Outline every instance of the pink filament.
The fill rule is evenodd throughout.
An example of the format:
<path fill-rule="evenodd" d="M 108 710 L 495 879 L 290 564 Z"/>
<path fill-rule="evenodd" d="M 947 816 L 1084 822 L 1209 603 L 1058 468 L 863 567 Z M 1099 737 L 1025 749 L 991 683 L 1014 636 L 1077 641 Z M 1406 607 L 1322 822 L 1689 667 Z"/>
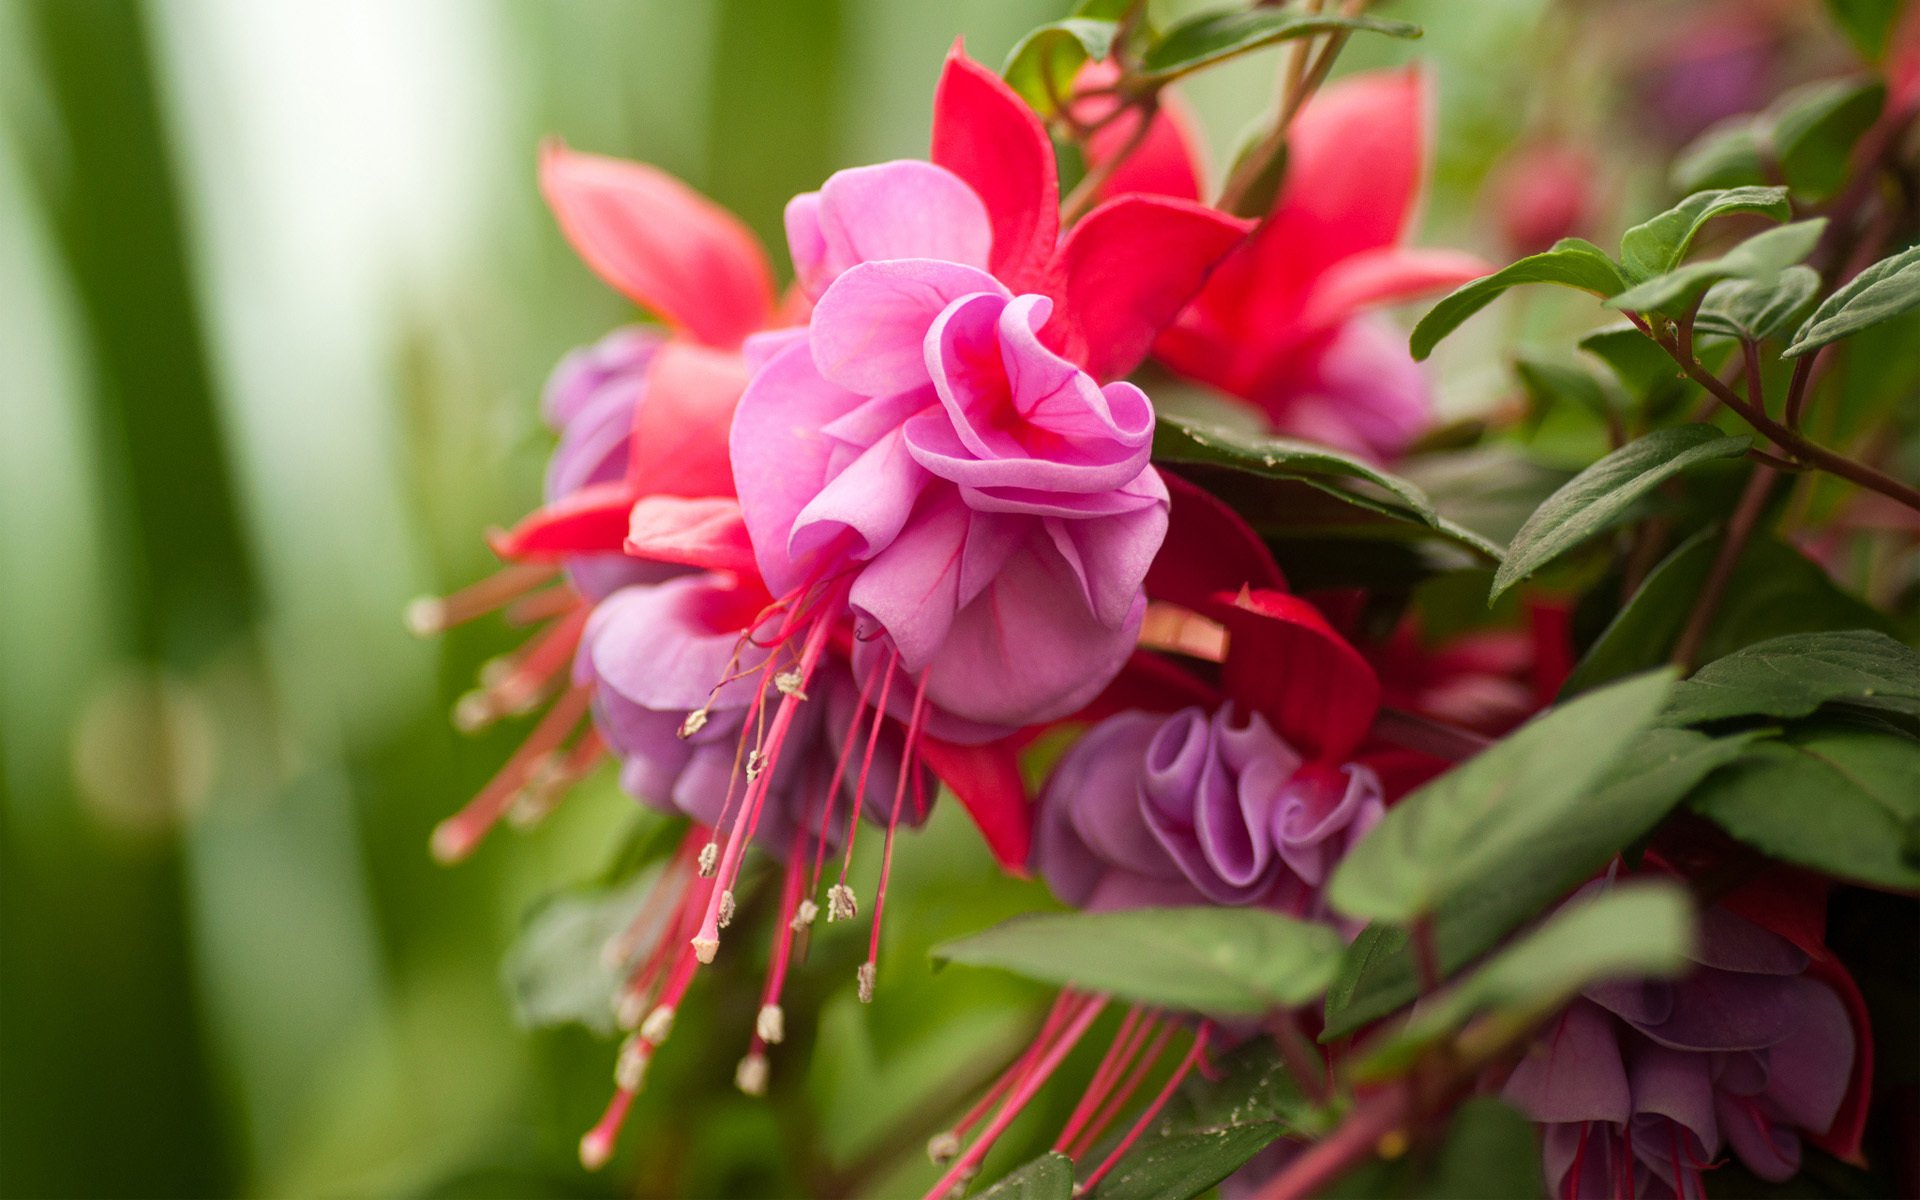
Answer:
<path fill-rule="evenodd" d="M 1092 1190 L 1113 1168 L 1156 1117 L 1191 1070 L 1203 1052 L 1211 1031 L 1211 1025 L 1202 1021 L 1191 1048 L 1164 1085 L 1160 1092 L 1114 1149 L 1083 1183 L 1083 1190 Z"/>
<path fill-rule="evenodd" d="M 437 826 L 433 839 L 435 854 L 443 861 L 457 861 L 468 855 L 511 805 L 535 764 L 558 747 L 587 712 L 591 689 L 581 685 L 562 694 L 504 766 L 466 806 Z"/>
<path fill-rule="evenodd" d="M 914 774 L 914 755 L 921 726 L 927 687 L 927 675 L 923 670 L 911 710 L 903 747 L 901 767 L 892 808 L 886 830 L 881 873 L 876 895 L 870 934 L 869 952 L 867 961 L 870 966 L 877 962 L 882 917 L 890 874 L 897 825 L 910 776 Z"/>

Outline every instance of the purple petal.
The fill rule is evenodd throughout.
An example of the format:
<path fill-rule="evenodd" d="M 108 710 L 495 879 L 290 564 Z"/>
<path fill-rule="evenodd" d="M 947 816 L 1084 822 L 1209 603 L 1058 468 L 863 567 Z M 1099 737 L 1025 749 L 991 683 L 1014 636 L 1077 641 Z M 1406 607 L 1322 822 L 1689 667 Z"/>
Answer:
<path fill-rule="evenodd" d="M 1628 1071 L 1634 1107 L 1637 1114 L 1658 1114 L 1685 1126 L 1704 1149 L 1703 1158 L 1718 1152 L 1720 1135 L 1715 1116 L 1710 1064 L 1707 1055 L 1670 1049 L 1638 1038 L 1630 1044 Z"/>
<path fill-rule="evenodd" d="M 1536 1041 L 1509 1078 L 1502 1095 L 1533 1120 L 1540 1122 L 1608 1122 L 1622 1126 L 1632 1113 L 1632 1097 L 1614 1023 L 1606 1013 L 1591 1003 L 1575 1000 L 1542 1038 Z"/>

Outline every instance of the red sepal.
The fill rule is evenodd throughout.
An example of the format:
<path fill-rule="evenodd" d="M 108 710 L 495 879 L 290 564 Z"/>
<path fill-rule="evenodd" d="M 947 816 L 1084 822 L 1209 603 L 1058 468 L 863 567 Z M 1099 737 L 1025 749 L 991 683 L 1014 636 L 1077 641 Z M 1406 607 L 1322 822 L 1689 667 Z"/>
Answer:
<path fill-rule="evenodd" d="M 961 746 L 921 734 L 917 746 L 918 756 L 953 793 L 969 813 L 1001 867 L 1020 877 L 1026 877 L 1031 845 L 1031 809 L 1019 767 L 1017 749 L 1008 738 L 976 746 Z"/>

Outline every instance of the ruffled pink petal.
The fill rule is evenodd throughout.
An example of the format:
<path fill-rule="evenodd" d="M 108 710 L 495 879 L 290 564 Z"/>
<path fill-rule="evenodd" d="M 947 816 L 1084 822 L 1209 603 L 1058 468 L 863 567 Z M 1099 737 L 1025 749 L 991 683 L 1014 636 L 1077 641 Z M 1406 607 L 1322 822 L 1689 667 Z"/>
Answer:
<path fill-rule="evenodd" d="M 1229 642 L 1222 678 L 1224 690 L 1236 702 L 1266 716 L 1280 737 L 1320 762 L 1346 762 L 1369 733 L 1379 705 L 1379 682 L 1370 665 L 1351 644 L 1339 635 L 1313 605 L 1297 597 L 1280 592 L 1243 590 L 1230 604 L 1217 604 L 1207 613 L 1227 626 Z"/>
<path fill-rule="evenodd" d="M 812 316 L 811 339 L 814 361 L 823 377 L 841 387 L 873 397 L 908 391 L 925 385 L 929 378 L 924 345 L 936 320 L 952 303 L 975 294 L 1006 296 L 1005 289 L 991 276 L 973 267 L 929 259 L 906 259 L 862 263 L 842 273 L 821 297 Z"/>
<path fill-rule="evenodd" d="M 884 630 L 900 653 L 904 669 L 914 675 L 927 666 L 946 640 L 959 605 L 960 570 L 972 515 L 954 496 L 930 499 L 895 537 L 862 567 L 848 596 L 857 614 Z M 929 688 L 929 698 L 938 707 L 945 707 Z M 966 709 L 954 709 L 964 716 L 982 720 Z"/>
<path fill-rule="evenodd" d="M 732 496 L 734 489 L 729 440 L 733 417 L 749 376 L 740 354 L 679 342 L 668 342 L 655 355 L 647 373 L 645 398 L 635 411 L 629 464 L 630 478 L 643 484 L 648 492 L 684 496 Z"/>
<path fill-rule="evenodd" d="M 815 368 L 808 344 L 796 341 L 774 356 L 750 381 L 739 402 L 730 438 L 731 460 L 744 519 L 752 539 L 762 576 L 775 595 L 785 594 L 804 580 L 806 566 L 791 559 L 788 549 L 797 516 L 827 483 L 837 444 L 816 432 L 863 403 L 866 398 L 826 382 Z"/>
<path fill-rule="evenodd" d="M 753 549 L 737 499 L 730 497 L 689 498 L 647 495 L 632 507 L 625 550 L 630 555 L 655 561 L 719 570 L 754 579 L 758 578 Z"/>
<path fill-rule="evenodd" d="M 555 141 L 542 150 L 539 167 L 542 190 L 563 232 L 581 258 L 611 286 L 678 329 L 711 346 L 731 347 L 768 321 L 774 299 L 771 278 L 764 255 L 750 232 L 732 215 L 667 174 L 647 165 L 572 151 Z"/>
<path fill-rule="evenodd" d="M 1300 321 L 1308 330 L 1328 328 L 1369 307 L 1419 298 L 1453 289 L 1493 271 L 1493 265 L 1474 255 L 1458 250 L 1390 246 L 1363 251 L 1331 265 L 1310 287 Z"/>
<path fill-rule="evenodd" d="M 1032 812 L 1019 768 L 1018 747 L 1006 739 L 975 746 L 963 746 L 924 736 L 918 742 L 918 756 L 951 791 L 966 809 L 1001 868 L 1024 878 L 1031 850 Z"/>
<path fill-rule="evenodd" d="M 984 204 L 971 188 L 954 173 L 934 164 L 915 160 L 898 160 L 836 172 L 818 192 L 799 195 L 786 207 L 785 224 L 799 282 L 808 295 L 818 298 L 839 274 L 862 262 L 917 258 L 933 259 L 987 269 L 994 235 Z"/>
<path fill-rule="evenodd" d="M 1038 116 L 994 73 L 966 57 L 958 41 L 949 54 L 935 94 L 930 159 L 960 177 L 984 203 L 993 231 L 991 271 L 1016 292 L 1039 291 L 1058 236 L 1059 189 L 1052 145 Z"/>
<path fill-rule="evenodd" d="M 840 542 L 846 554 L 855 559 L 868 558 L 884 550 L 900 533 L 929 478 L 908 452 L 902 431 L 896 428 L 870 447 L 861 450 L 811 498 L 796 517 L 788 549 L 796 560 Z"/>
<path fill-rule="evenodd" d="M 1156 196 L 1128 195 L 1099 206 L 1073 227 L 1059 249 L 1061 303 L 1045 333 L 1050 344 L 1101 381 L 1123 377 L 1145 357 L 1155 337 L 1200 290 L 1212 268 L 1242 239 L 1252 224 L 1194 203 Z"/>
<path fill-rule="evenodd" d="M 1101 622 L 1116 627 L 1129 618 L 1142 595 L 1142 584 L 1167 532 L 1168 522 L 1167 490 L 1158 472 L 1148 469 L 1127 491 L 1150 502 L 1130 513 L 1092 520 L 1047 519 L 1044 523 L 1056 549 L 1071 566 L 1081 586 L 1081 598 Z"/>

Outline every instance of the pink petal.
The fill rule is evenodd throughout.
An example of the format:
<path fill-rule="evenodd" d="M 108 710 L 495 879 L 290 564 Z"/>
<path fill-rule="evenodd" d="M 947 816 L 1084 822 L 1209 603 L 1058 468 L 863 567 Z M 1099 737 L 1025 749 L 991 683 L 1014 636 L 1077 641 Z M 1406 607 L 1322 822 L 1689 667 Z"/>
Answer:
<path fill-rule="evenodd" d="M 1366 307 L 1403 301 L 1453 289 L 1493 271 L 1493 265 L 1467 252 L 1444 249 L 1422 249 L 1391 246 L 1361 252 L 1332 265 L 1312 284 L 1300 322 L 1310 328 L 1331 327 Z"/>
<path fill-rule="evenodd" d="M 1058 236 L 1058 179 L 1051 141 L 1037 115 L 994 73 L 967 58 L 958 41 L 948 55 L 935 95 L 930 158 L 964 180 L 983 202 L 993 225 L 991 271 L 1016 292 L 1038 290 Z"/>
<path fill-rule="evenodd" d="M 689 498 L 647 495 L 632 507 L 625 550 L 628 555 L 664 562 L 724 571 L 758 580 L 753 550 L 737 499 L 730 497 Z"/>
<path fill-rule="evenodd" d="M 1265 715 L 1282 738 L 1320 762 L 1346 762 L 1369 733 L 1379 704 L 1379 681 L 1360 653 L 1334 630 L 1311 603 L 1286 593 L 1244 590 L 1231 604 L 1217 604 L 1207 613 L 1227 626 L 1230 641 L 1222 675 L 1223 688 L 1231 699 Z"/>
<path fill-rule="evenodd" d="M 959 582 L 972 516 L 952 495 L 928 502 L 859 572 L 848 598 L 858 614 L 878 625 L 892 640 L 901 655 L 903 669 L 915 674 L 925 667 L 944 643 L 959 605 Z M 955 710 L 965 717 L 984 720 L 963 709 Z"/>
<path fill-rule="evenodd" d="M 819 192 L 796 197 L 787 207 L 785 222 L 799 280 L 805 291 L 816 298 L 844 271 L 862 262 L 915 258 L 934 259 L 987 269 L 994 234 L 983 202 L 957 175 L 939 166 L 916 160 L 898 160 L 875 165 L 839 171 L 829 178 Z"/>
<path fill-rule="evenodd" d="M 885 396 L 923 386 L 929 381 L 924 344 L 937 318 L 955 301 L 974 294 L 1007 295 L 995 278 L 976 268 L 928 259 L 906 259 L 863 263 L 842 273 L 820 298 L 813 315 L 811 337 L 814 360 L 822 376 L 838 386 L 870 396 Z"/>
<path fill-rule="evenodd" d="M 652 493 L 689 496 L 733 495 L 734 488 L 728 441 L 733 418 L 749 374 L 739 353 L 670 341 L 657 352 L 647 373 L 645 397 L 635 411 L 629 477 Z"/>
<path fill-rule="evenodd" d="M 488 536 L 489 545 L 498 556 L 510 559 L 551 560 L 582 554 L 619 553 L 625 541 L 629 514 L 635 498 L 626 480 L 618 480 L 583 487 L 529 515 L 510 531 L 495 531 Z"/>
<path fill-rule="evenodd" d="M 730 439 L 731 460 L 744 519 L 753 541 L 762 576 L 771 592 L 780 596 L 803 582 L 806 565 L 794 562 L 787 551 L 797 515 L 826 484 L 837 443 L 819 435 L 818 430 L 865 402 L 863 397 L 827 383 L 816 369 L 807 343 L 795 342 L 774 356 L 752 377 L 737 407 Z"/>
<path fill-rule="evenodd" d="M 1032 813 L 1019 768 L 1017 746 L 1005 740 L 974 746 L 961 746 L 922 735 L 917 747 L 920 759 L 943 781 L 967 810 L 1002 869 L 1025 878 L 1032 837 Z"/>
<path fill-rule="evenodd" d="M 1132 512 L 1117 516 L 1088 520 L 1048 519 L 1044 522 L 1058 552 L 1072 566 L 1081 585 L 1081 598 L 1101 622 L 1117 627 L 1131 616 L 1142 595 L 1142 584 L 1166 534 L 1168 523 L 1167 491 L 1158 471 L 1147 469 L 1129 490 L 1153 501 Z"/>
<path fill-rule="evenodd" d="M 675 327 L 708 344 L 729 348 L 769 320 L 773 295 L 770 273 L 761 249 L 749 231 L 736 218 L 669 175 L 647 165 L 571 151 L 555 141 L 543 149 L 539 166 L 542 190 L 562 230 L 580 257 L 611 286 Z"/>
<path fill-rule="evenodd" d="M 908 452 L 898 427 L 872 446 L 859 451 L 813 495 L 795 519 L 788 552 L 798 559 L 840 543 L 851 558 L 868 558 L 886 549 L 900 533 L 929 478 Z"/>
<path fill-rule="evenodd" d="M 1075 225 L 1060 247 L 1061 305 L 1047 331 L 1050 343 L 1101 381 L 1124 376 L 1145 357 L 1155 337 L 1199 291 L 1213 267 L 1240 242 L 1252 224 L 1191 202 L 1132 194 L 1101 205 Z"/>
<path fill-rule="evenodd" d="M 1284 365 L 1270 371 L 1269 386 L 1254 391 L 1251 398 L 1265 409 L 1275 429 L 1299 439 L 1316 442 L 1378 462 L 1394 460 L 1434 422 L 1431 385 L 1424 370 L 1412 358 L 1403 333 L 1380 318 L 1362 318 L 1347 322 L 1330 338 L 1283 360 Z"/>

